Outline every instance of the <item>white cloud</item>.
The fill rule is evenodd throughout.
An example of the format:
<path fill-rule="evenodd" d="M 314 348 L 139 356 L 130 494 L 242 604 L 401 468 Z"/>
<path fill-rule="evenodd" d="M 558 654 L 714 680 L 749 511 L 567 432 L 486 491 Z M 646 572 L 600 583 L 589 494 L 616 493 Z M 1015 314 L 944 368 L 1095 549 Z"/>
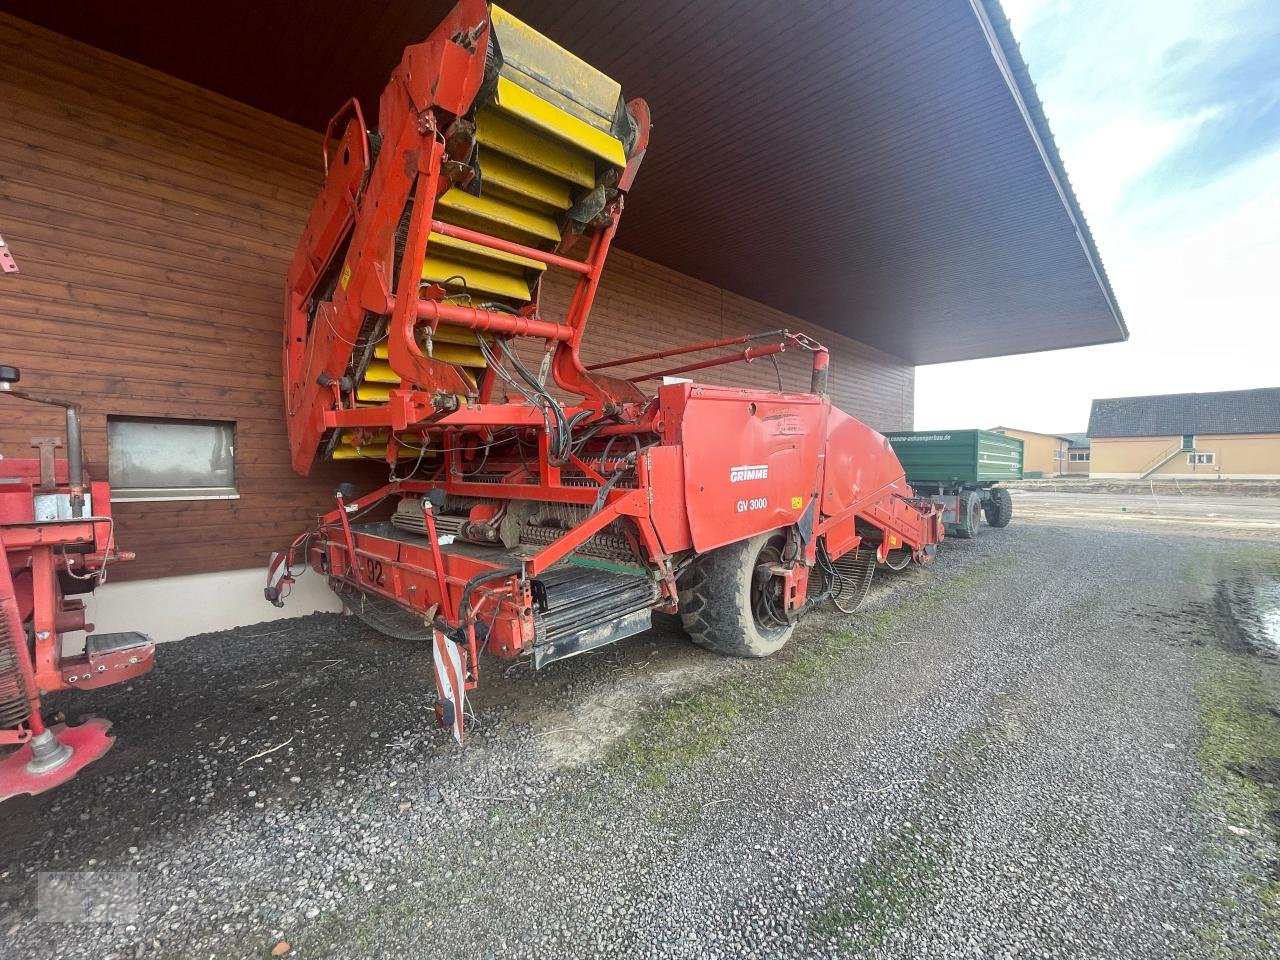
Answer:
<path fill-rule="evenodd" d="M 1135 180 L 1156 167 L 1158 162 L 1195 135 L 1197 128 L 1214 113 L 1206 110 L 1194 115 L 1165 120 L 1141 116 L 1120 116 L 1109 120 L 1063 148 L 1063 152 L 1070 157 L 1069 176 L 1079 201 L 1091 222 L 1109 223 L 1118 203 Z"/>
<path fill-rule="evenodd" d="M 1025 33 L 1037 19 L 1041 17 L 1052 4 L 1052 0 L 1001 0 L 1001 5 L 1016 34 L 1020 35 Z"/>

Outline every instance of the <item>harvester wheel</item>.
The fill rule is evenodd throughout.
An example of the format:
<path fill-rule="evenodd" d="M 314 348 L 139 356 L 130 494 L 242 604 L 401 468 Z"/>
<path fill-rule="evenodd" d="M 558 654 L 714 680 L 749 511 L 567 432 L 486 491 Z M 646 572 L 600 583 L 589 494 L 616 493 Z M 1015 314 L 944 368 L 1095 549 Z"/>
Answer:
<path fill-rule="evenodd" d="M 768 573 L 768 567 L 779 562 L 786 538 L 779 532 L 767 532 L 742 541 L 724 546 L 699 556 L 681 579 L 679 596 L 681 617 L 685 630 L 696 643 L 720 654 L 743 657 L 766 657 L 778 651 L 791 636 L 795 625 L 781 620 L 782 604 L 777 578 Z"/>
<path fill-rule="evenodd" d="M 1012 517 L 1013 511 L 1013 504 L 1011 494 L 1007 488 L 992 488 L 990 498 L 983 506 L 984 515 L 989 526 L 996 528 L 1002 528 L 1008 525 Z"/>

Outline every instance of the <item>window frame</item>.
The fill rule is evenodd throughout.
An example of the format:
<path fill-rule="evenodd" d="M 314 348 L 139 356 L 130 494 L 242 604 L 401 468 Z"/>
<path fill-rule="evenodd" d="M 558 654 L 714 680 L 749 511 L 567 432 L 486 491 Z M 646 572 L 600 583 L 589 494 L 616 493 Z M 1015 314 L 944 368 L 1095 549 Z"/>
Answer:
<path fill-rule="evenodd" d="M 1204 452 L 1189 452 L 1187 455 L 1187 464 L 1190 466 L 1216 466 L 1216 452 L 1206 451 Z"/>
<path fill-rule="evenodd" d="M 112 502 L 155 502 L 233 500 L 241 498 L 238 486 L 239 474 L 237 459 L 238 421 L 210 418 L 166 417 L 120 414 L 110 414 L 106 419 L 108 474 Z M 119 482 L 112 469 L 112 444 L 117 441 L 113 436 L 113 427 L 118 424 L 223 428 L 228 432 L 227 441 L 231 484 L 227 485 L 212 484 L 185 486 L 132 486 Z"/>
<path fill-rule="evenodd" d="M 1086 463 L 1090 462 L 1090 450 L 1082 451 L 1068 451 L 1068 462 L 1082 463 Z"/>

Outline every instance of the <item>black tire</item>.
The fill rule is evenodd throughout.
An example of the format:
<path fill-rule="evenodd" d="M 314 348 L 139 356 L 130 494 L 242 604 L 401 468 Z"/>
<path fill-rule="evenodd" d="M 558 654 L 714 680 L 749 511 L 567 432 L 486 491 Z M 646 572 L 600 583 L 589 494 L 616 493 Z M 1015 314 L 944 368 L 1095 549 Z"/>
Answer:
<path fill-rule="evenodd" d="M 977 535 L 978 525 L 978 516 L 980 508 L 980 498 L 978 494 L 973 492 L 961 493 L 959 522 L 951 526 L 947 533 L 958 539 L 972 539 Z"/>
<path fill-rule="evenodd" d="M 1008 525 L 1013 516 L 1013 502 L 1009 490 L 1005 488 L 993 488 L 989 499 L 982 507 L 987 524 L 994 528 L 1002 528 Z"/>
<path fill-rule="evenodd" d="M 772 588 L 757 572 L 757 567 L 777 558 L 786 538 L 781 532 L 773 531 L 716 549 L 698 557 L 681 579 L 679 594 L 681 620 L 687 633 L 695 643 L 723 655 L 758 658 L 774 654 L 791 638 L 795 624 L 781 626 L 763 621 L 759 615 L 761 592 Z"/>

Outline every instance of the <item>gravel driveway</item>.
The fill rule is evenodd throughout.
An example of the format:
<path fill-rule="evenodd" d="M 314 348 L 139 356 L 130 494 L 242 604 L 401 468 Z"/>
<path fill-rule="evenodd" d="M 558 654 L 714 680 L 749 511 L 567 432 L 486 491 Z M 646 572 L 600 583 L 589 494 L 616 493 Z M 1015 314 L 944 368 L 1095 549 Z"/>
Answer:
<path fill-rule="evenodd" d="M 543 671 L 488 661 L 471 740 L 459 749 L 428 723 L 429 658 L 408 644 L 372 638 L 356 621 L 327 615 L 192 639 L 161 648 L 153 676 L 93 700 L 120 738 L 112 754 L 60 792 L 5 803 L 0 838 L 3 957 L 686 957 L 1272 957 L 1279 955 L 1280 695 L 1280 546 L 1074 519 L 1068 528 L 1042 517 L 946 545 L 936 566 L 882 577 L 863 611 L 810 617 L 779 659 L 731 662 L 693 648 L 669 627 Z M 100 871 L 137 882 L 136 915 L 91 925 L 40 922 L 35 913 L 36 876 L 43 871 Z M 88 700 L 61 701 L 72 713 Z"/>
<path fill-rule="evenodd" d="M 1011 493 L 1019 516 L 1039 521 L 1049 519 L 1064 523 L 1079 519 L 1094 525 L 1102 523 L 1123 527 L 1160 526 L 1180 534 L 1198 533 L 1211 536 L 1280 540 L 1280 495 L 1258 496 L 1171 495 L 1167 487 L 1159 491 L 1116 494 L 1101 492 L 1063 492 L 1038 489 L 1014 489 Z"/>

